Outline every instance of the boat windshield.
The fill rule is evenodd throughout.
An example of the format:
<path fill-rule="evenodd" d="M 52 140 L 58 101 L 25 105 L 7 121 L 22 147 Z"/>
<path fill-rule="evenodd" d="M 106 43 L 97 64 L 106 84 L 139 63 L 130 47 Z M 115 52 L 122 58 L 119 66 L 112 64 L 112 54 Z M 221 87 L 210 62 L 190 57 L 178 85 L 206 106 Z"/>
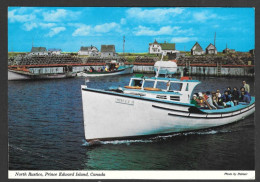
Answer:
<path fill-rule="evenodd" d="M 157 88 L 162 90 L 166 90 L 167 88 L 167 82 L 157 81 L 156 89 Z"/>
<path fill-rule="evenodd" d="M 152 81 L 148 80 L 150 81 L 146 80 L 145 81 L 143 87 L 148 87 L 153 88 L 155 83 L 155 81 L 151 80 Z"/>
<path fill-rule="evenodd" d="M 182 83 L 178 83 L 172 82 L 170 84 L 169 91 L 181 91 L 182 85 Z"/>

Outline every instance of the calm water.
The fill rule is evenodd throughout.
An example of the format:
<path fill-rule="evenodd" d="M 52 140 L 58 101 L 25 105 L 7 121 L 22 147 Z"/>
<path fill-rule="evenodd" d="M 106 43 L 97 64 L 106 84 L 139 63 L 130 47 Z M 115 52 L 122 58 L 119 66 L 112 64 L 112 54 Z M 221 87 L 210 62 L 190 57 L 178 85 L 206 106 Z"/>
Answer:
<path fill-rule="evenodd" d="M 192 132 L 183 134 L 177 134 L 147 139 L 104 142 L 103 144 L 96 146 L 88 146 L 84 139 L 82 107 L 80 85 L 84 83 L 84 78 L 74 78 L 70 79 L 51 80 L 31 81 L 8 81 L 8 106 L 9 128 L 9 170 L 16 170 L 123 170 L 232 170 L 253 170 L 255 165 L 254 160 L 254 150 L 255 146 L 254 131 L 254 116 L 252 115 L 245 119 L 230 125 L 219 128 L 196 132 Z M 240 87 L 243 78 L 237 78 L 193 77 L 203 82 L 195 89 L 200 91 L 215 90 L 218 88 L 222 91 L 228 86 L 234 87 L 235 86 Z M 127 85 L 131 75 L 126 76 L 103 78 L 91 78 L 87 86 L 95 88 L 107 88 L 110 86 L 122 86 Z M 254 81 L 252 78 L 247 80 L 251 87 L 251 94 L 254 95 Z"/>

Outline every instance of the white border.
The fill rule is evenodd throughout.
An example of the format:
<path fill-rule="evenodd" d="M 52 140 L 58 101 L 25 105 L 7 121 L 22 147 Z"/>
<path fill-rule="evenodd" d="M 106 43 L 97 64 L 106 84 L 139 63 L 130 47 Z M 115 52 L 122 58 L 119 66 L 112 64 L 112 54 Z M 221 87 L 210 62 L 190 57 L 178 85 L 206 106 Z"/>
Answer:
<path fill-rule="evenodd" d="M 12 170 L 8 170 L 8 178 L 11 179 L 156 179 L 154 180 L 161 179 L 165 180 L 174 179 L 197 179 L 201 180 L 208 179 L 216 179 L 220 180 L 224 179 L 229 180 L 238 180 L 236 179 L 245 180 L 255 180 L 255 171 L 242 171 L 240 170 L 236 171 L 230 170 L 232 171 L 170 171 L 172 170 L 166 171 L 124 171 L 104 170 L 86 171 L 88 170 L 80 171 L 51 171 L 47 170 L 45 171 L 31 170 L 33 171 L 26 170 L 20 171 Z"/>

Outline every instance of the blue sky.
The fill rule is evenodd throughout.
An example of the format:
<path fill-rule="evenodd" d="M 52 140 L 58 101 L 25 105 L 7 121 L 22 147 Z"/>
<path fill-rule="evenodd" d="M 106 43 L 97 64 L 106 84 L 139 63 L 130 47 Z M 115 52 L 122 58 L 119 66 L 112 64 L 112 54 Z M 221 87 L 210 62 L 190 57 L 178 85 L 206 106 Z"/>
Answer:
<path fill-rule="evenodd" d="M 197 40 L 204 50 L 210 43 L 214 44 L 214 35 L 216 31 L 216 46 L 218 51 L 225 49 L 227 44 L 229 48 L 239 51 L 247 51 L 255 48 L 255 12 L 254 8 L 171 8 L 152 8 L 138 7 L 134 8 L 116 7 L 8 7 L 8 51 L 23 52 L 30 52 L 32 44 L 37 47 L 55 48 L 59 48 L 66 52 L 75 52 L 79 50 L 81 46 L 87 46 L 94 45 L 100 50 L 101 44 L 114 44 L 117 52 L 123 52 L 123 36 L 125 36 L 125 52 L 148 52 L 149 43 L 153 43 L 155 39 L 159 42 L 163 42 L 176 43 L 176 50 L 189 51 Z"/>

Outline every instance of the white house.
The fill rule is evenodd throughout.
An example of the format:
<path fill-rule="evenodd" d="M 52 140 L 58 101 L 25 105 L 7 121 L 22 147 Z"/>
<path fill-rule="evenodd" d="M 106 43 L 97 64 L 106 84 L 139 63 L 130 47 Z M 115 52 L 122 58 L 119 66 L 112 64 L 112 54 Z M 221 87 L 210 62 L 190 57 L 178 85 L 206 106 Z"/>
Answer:
<path fill-rule="evenodd" d="M 78 51 L 78 55 L 84 55 L 93 56 L 97 56 L 99 51 L 98 50 L 96 47 L 91 45 L 92 46 L 87 47 L 81 46 L 80 50 Z"/>
<path fill-rule="evenodd" d="M 217 54 L 217 50 L 215 46 L 214 45 L 210 43 L 206 49 L 206 54 Z"/>
<path fill-rule="evenodd" d="M 202 48 L 198 42 L 196 42 L 192 48 L 191 51 L 191 55 L 203 55 L 204 53 L 203 49 Z"/>
<path fill-rule="evenodd" d="M 117 56 L 115 49 L 115 45 L 101 45 L 101 57 L 113 57 Z"/>
<path fill-rule="evenodd" d="M 46 48 L 44 47 L 32 47 L 31 49 L 31 53 L 30 51 L 29 55 L 38 55 L 36 56 L 48 55 L 48 52 Z"/>
<path fill-rule="evenodd" d="M 175 53 L 179 53 L 181 51 L 177 51 L 175 48 L 175 43 L 166 43 L 166 41 L 163 43 L 159 43 L 155 40 L 153 43 L 149 43 L 149 53 L 152 54 L 162 54 L 167 55 L 167 53 L 171 54 Z"/>
<path fill-rule="evenodd" d="M 51 48 L 53 49 L 48 49 L 48 52 L 52 55 L 60 55 L 61 53 L 61 49 Z"/>

